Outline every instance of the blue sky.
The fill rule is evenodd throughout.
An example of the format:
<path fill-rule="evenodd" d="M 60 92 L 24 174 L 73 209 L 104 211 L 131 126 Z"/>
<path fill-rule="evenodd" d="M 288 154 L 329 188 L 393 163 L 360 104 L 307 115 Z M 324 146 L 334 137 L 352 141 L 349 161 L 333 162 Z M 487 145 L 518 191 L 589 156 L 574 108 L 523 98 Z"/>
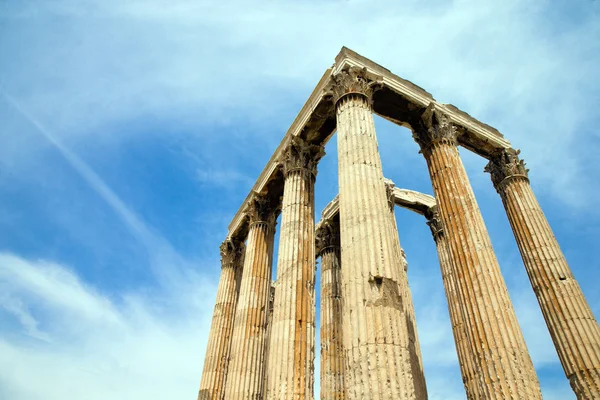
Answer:
<path fill-rule="evenodd" d="M 0 1 L 0 381 L 0 399 L 193 399 L 198 388 L 220 267 L 218 250 L 229 222 L 319 78 L 344 45 L 428 90 L 439 101 L 453 104 L 504 133 L 528 163 L 532 185 L 596 316 L 600 315 L 600 263 L 594 253 L 599 233 L 600 167 L 597 162 L 600 88 L 600 7 L 598 1 L 474 1 L 381 1 L 226 2 L 138 0 L 31 1 Z M 397 209 L 399 235 L 407 256 L 430 399 L 464 399 L 433 240 L 422 217 Z M 500 201 L 483 169 L 485 161 L 466 151 L 461 151 L 547 399 L 573 399 L 537 306 Z M 401 187 L 432 193 L 424 161 L 407 130 L 375 118 L 385 175 Z M 316 190 L 317 216 L 337 191 L 336 136 L 332 137 L 320 166 Z"/>

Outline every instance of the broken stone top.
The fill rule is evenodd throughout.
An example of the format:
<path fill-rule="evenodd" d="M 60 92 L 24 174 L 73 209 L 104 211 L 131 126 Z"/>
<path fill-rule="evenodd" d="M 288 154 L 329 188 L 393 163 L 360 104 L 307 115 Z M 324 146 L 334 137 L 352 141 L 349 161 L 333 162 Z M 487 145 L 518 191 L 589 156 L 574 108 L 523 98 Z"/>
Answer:
<path fill-rule="evenodd" d="M 296 136 L 291 138 L 291 140 L 288 146 L 284 150 L 280 161 L 283 168 L 284 176 L 287 177 L 292 171 L 306 171 L 316 178 L 317 170 L 317 165 L 319 161 L 325 154 L 323 146 L 309 143 L 300 137 Z"/>
<path fill-rule="evenodd" d="M 493 184 L 497 191 L 501 191 L 503 187 L 503 183 L 509 178 L 514 177 L 520 177 L 528 180 L 528 171 L 530 170 L 525 167 L 525 162 L 518 157 L 520 150 L 510 149 L 502 149 L 494 154 L 485 168 L 484 171 L 490 173 Z"/>
<path fill-rule="evenodd" d="M 369 73 L 366 67 L 361 68 L 357 67 L 346 67 L 337 74 L 332 76 L 330 85 L 326 88 L 326 93 L 332 96 L 335 104 L 336 104 L 344 97 L 351 94 L 356 94 L 364 96 L 367 98 L 370 104 L 375 90 L 380 87 L 382 78 Z"/>
<path fill-rule="evenodd" d="M 245 252 L 245 245 L 243 242 L 235 241 L 231 239 L 227 239 L 220 245 L 220 252 L 221 258 L 222 268 L 233 268 L 241 266 L 240 260 L 242 259 Z"/>
<path fill-rule="evenodd" d="M 395 206 L 395 195 L 394 193 L 395 185 L 393 181 L 389 179 L 384 179 L 385 186 L 386 190 L 386 194 L 389 208 L 393 211 Z"/>
<path fill-rule="evenodd" d="M 451 120 L 447 114 L 440 109 L 432 102 L 423 113 L 419 122 L 419 126 L 414 126 L 413 136 L 414 140 L 418 143 L 422 151 L 426 151 L 433 143 L 444 143 L 456 146 L 457 144 L 458 131 L 457 127 Z"/>
<path fill-rule="evenodd" d="M 340 249 L 340 240 L 339 219 L 335 218 L 330 220 L 322 221 L 319 225 L 316 231 L 315 239 L 316 247 L 316 257 L 320 256 L 328 249 Z"/>
<path fill-rule="evenodd" d="M 443 234 L 443 226 L 440 217 L 437 204 L 428 210 L 425 214 L 425 216 L 427 219 L 427 224 L 430 228 L 433 236 L 435 241 L 437 241 L 439 237 Z"/>
<path fill-rule="evenodd" d="M 251 226 L 258 223 L 265 223 L 270 228 L 274 228 L 279 211 L 278 206 L 273 204 L 268 197 L 256 193 L 255 192 L 247 204 L 245 213 L 249 220 Z"/>

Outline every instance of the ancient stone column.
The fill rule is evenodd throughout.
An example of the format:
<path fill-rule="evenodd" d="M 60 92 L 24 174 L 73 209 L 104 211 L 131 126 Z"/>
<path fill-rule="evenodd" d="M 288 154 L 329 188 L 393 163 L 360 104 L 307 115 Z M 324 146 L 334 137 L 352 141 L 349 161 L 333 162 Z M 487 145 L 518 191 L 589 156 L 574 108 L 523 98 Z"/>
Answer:
<path fill-rule="evenodd" d="M 395 214 L 395 201 L 393 191 L 395 184 L 390 179 L 384 179 L 386 186 L 386 192 L 390 214 L 392 221 L 394 236 L 394 245 L 395 257 L 401 261 L 397 268 L 404 272 L 400 274 L 400 285 L 405 291 L 404 301 L 409 323 L 407 326 L 409 336 L 410 356 L 414 358 L 411 361 L 411 365 L 419 365 L 419 373 L 415 375 L 415 384 L 417 388 L 416 393 L 427 393 L 422 357 L 420 349 L 420 345 L 417 332 L 417 325 L 412 296 L 409 286 L 407 273 L 408 265 L 405 252 L 400 243 Z"/>
<path fill-rule="evenodd" d="M 222 269 L 213 316 L 198 398 L 200 400 L 223 400 L 225 382 L 228 367 L 232 332 L 234 324 L 234 320 L 244 257 L 245 247 L 243 243 L 229 239 L 223 242 L 220 248 Z"/>
<path fill-rule="evenodd" d="M 450 319 L 463 381 L 468 400 L 483 398 L 482 392 L 476 372 L 476 367 L 471 357 L 468 338 L 468 332 L 465 325 L 462 313 L 461 301 L 459 294 L 455 276 L 456 270 L 452 265 L 452 260 L 447 241 L 438 212 L 438 206 L 433 206 L 425 215 L 435 241 L 442 275 L 442 279 L 448 304 Z"/>
<path fill-rule="evenodd" d="M 317 163 L 324 153 L 323 148 L 306 142 L 298 137 L 294 137 L 284 152 L 282 162 L 285 182 L 284 188 L 277 268 L 277 288 L 275 295 L 270 346 L 267 398 L 272 400 L 313 399 L 314 352 L 315 340 L 315 315 L 314 284 L 315 280 L 314 203 L 314 187 Z"/>
<path fill-rule="evenodd" d="M 600 399 L 600 328 L 580 288 L 571 271 L 547 220 L 531 188 L 525 163 L 518 157 L 519 152 L 512 149 L 506 149 L 497 153 L 486 167 L 486 171 L 491 173 L 492 182 L 502 199 L 526 269 L 560 359 L 563 368 L 578 399 Z"/>
<path fill-rule="evenodd" d="M 417 399 L 427 399 L 427 394 L 422 391 L 420 383 L 423 379 L 410 330 L 413 325 L 410 297 L 395 245 L 398 240 L 389 209 L 371 107 L 373 81 L 366 71 L 349 68 L 333 77 L 332 93 L 336 106 L 338 145 L 339 191 L 343 300 L 343 316 L 346 398 L 350 400 Z"/>
<path fill-rule="evenodd" d="M 344 360 L 343 353 L 342 300 L 339 218 L 337 215 L 332 221 L 324 221 L 320 224 L 316 233 L 316 248 L 317 256 L 321 258 L 321 273 L 320 312 L 321 320 L 320 337 L 321 341 L 320 374 L 320 398 L 330 400 L 344 400 Z"/>
<path fill-rule="evenodd" d="M 250 224 L 247 245 L 232 341 L 229 369 L 227 376 L 225 395 L 225 400 L 263 399 L 265 364 L 266 332 L 269 297 L 271 285 L 272 253 L 276 219 L 277 215 L 274 205 L 261 196 L 255 195 L 246 208 Z"/>
<path fill-rule="evenodd" d="M 268 309 L 267 324 L 265 340 L 266 340 L 265 353 L 265 371 L 269 371 L 269 366 L 268 366 L 270 350 L 270 341 L 272 328 L 273 312 L 274 303 L 275 287 L 275 282 L 272 282 L 271 285 L 269 297 Z M 264 392 L 266 393 L 268 386 L 268 375 L 266 372 L 264 375 Z"/>
<path fill-rule="evenodd" d="M 469 340 L 469 352 L 476 369 L 478 383 L 482 386 L 481 399 L 541 399 L 539 383 L 520 328 L 486 228 L 457 148 L 457 129 L 441 111 L 432 103 L 423 114 L 420 123 L 413 126 L 415 139 L 420 146 L 427 162 L 452 261 L 449 265 L 453 268 L 460 300 L 460 306 Z"/>

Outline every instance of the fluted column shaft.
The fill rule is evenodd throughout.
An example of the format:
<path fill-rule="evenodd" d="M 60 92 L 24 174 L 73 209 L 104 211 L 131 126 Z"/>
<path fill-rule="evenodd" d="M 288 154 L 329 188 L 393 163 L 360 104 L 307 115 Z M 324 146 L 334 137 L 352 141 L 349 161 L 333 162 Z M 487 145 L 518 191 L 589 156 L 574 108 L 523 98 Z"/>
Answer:
<path fill-rule="evenodd" d="M 395 248 L 396 237 L 389 209 L 371 107 L 369 103 L 369 79 L 364 72 L 350 69 L 334 77 L 335 83 L 338 145 L 340 226 L 341 232 L 342 281 L 344 302 L 343 311 L 346 398 L 350 400 L 425 399 L 427 394 L 419 392 L 419 382 L 423 379 L 414 349 L 414 332 L 408 330 L 413 325 L 411 314 L 407 309 L 412 302 L 407 300 L 408 293 L 404 285 L 403 270 Z"/>
<path fill-rule="evenodd" d="M 316 170 L 316 162 L 322 154 L 322 148 L 313 146 L 296 137 L 284 154 L 283 166 L 285 178 L 277 268 L 277 288 L 275 295 L 270 346 L 267 398 L 272 400 L 313 399 L 314 383 L 315 311 L 314 288 L 315 277 L 314 206 L 314 186 Z"/>
<path fill-rule="evenodd" d="M 321 320 L 320 337 L 321 341 L 320 374 L 320 398 L 330 400 L 344 400 L 344 365 L 343 342 L 342 315 L 341 253 L 340 255 L 339 218 L 335 221 L 324 223 L 317 232 L 317 252 L 321 259 L 321 273 L 320 312 Z"/>
<path fill-rule="evenodd" d="M 270 290 L 267 320 L 267 324 L 265 340 L 266 340 L 265 351 L 265 370 L 263 388 L 264 386 L 265 398 L 268 386 L 268 376 L 269 366 L 268 366 L 270 350 L 270 342 L 272 327 L 274 302 L 275 286 L 274 282 L 272 282 Z"/>
<path fill-rule="evenodd" d="M 446 233 L 460 299 L 461 310 L 469 339 L 469 348 L 482 390 L 479 399 L 541 399 L 539 383 L 520 328 L 486 228 L 456 145 L 456 129 L 444 114 L 430 105 L 422 117 L 423 125 L 415 130 L 415 138 L 421 147 L 427 163 L 439 209 L 440 217 Z"/>
<path fill-rule="evenodd" d="M 225 400 L 263 400 L 265 362 L 266 332 L 269 297 L 271 285 L 271 275 L 272 255 L 275 225 L 275 214 L 264 209 L 269 205 L 261 204 L 253 204 L 250 219 L 250 228 L 248 236 L 246 253 L 233 335 L 229 369 L 227 379 L 225 395 Z"/>
<path fill-rule="evenodd" d="M 467 328 L 462 315 L 461 301 L 455 275 L 456 270 L 452 265 L 452 259 L 445 234 L 439 216 L 436 205 L 430 209 L 426 216 L 434 238 L 441 269 L 442 279 L 447 300 L 453 335 L 455 342 L 462 378 L 468 400 L 482 398 L 482 396 L 477 378 L 476 367 L 473 362 L 470 352 Z"/>
<path fill-rule="evenodd" d="M 399 236 L 395 214 L 395 205 L 393 193 L 394 184 L 391 180 L 385 179 L 388 204 L 393 228 L 395 257 L 400 261 L 397 268 L 401 271 L 399 285 L 403 290 L 405 294 L 403 297 L 405 301 L 405 307 L 407 315 L 407 327 L 409 334 L 409 340 L 411 364 L 415 369 L 418 365 L 419 373 L 415 374 L 415 381 L 417 397 L 422 396 L 426 396 L 427 391 L 422 358 L 418 336 L 416 316 L 412 299 L 412 294 L 409 286 L 407 273 L 408 269 L 408 264 L 404 250 L 401 246 Z"/>
<path fill-rule="evenodd" d="M 200 400 L 223 400 L 225 381 L 227 373 L 234 320 L 239 291 L 245 247 L 243 243 L 227 240 L 221 246 L 221 252 L 222 270 L 218 288 L 216 301 L 208 343 L 198 398 Z"/>
<path fill-rule="evenodd" d="M 524 162 L 518 158 L 518 151 L 506 150 L 495 156 L 485 169 L 492 174 L 492 180 L 502 199 L 526 269 L 565 373 L 578 399 L 600 399 L 600 328 L 589 306 L 577 281 L 574 277 L 546 218 L 531 188 Z"/>

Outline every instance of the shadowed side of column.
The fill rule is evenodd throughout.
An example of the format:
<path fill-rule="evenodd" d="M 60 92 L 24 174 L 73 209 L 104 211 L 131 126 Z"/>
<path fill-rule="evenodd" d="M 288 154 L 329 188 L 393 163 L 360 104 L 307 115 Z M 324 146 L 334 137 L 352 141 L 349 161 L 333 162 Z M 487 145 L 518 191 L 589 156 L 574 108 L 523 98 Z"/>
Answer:
<path fill-rule="evenodd" d="M 259 400 L 263 399 L 265 364 L 266 331 L 268 307 L 271 284 L 271 265 L 276 216 L 276 209 L 265 198 L 255 195 L 248 205 L 248 215 L 250 223 L 246 252 L 233 334 L 229 369 L 226 383 L 225 400 Z"/>
<path fill-rule="evenodd" d="M 434 206 L 425 214 L 435 242 L 438 255 L 444 288 L 447 300 L 451 324 L 456 346 L 457 354 L 462 377 L 467 397 L 467 399 L 479 399 L 483 398 L 481 386 L 480 382 L 476 373 L 476 367 L 473 362 L 470 351 L 468 338 L 468 334 L 462 313 L 461 301 L 455 275 L 456 270 L 452 265 L 452 259 L 443 227 L 439 214 L 437 206 Z"/>
<path fill-rule="evenodd" d="M 317 256 L 321 257 L 321 289 L 320 298 L 321 326 L 320 391 L 320 399 L 339 400 L 344 399 L 344 364 L 343 349 L 342 306 L 341 265 L 340 245 L 339 216 L 335 216 L 332 221 L 323 221 L 319 224 L 316 235 L 316 246 Z"/>

